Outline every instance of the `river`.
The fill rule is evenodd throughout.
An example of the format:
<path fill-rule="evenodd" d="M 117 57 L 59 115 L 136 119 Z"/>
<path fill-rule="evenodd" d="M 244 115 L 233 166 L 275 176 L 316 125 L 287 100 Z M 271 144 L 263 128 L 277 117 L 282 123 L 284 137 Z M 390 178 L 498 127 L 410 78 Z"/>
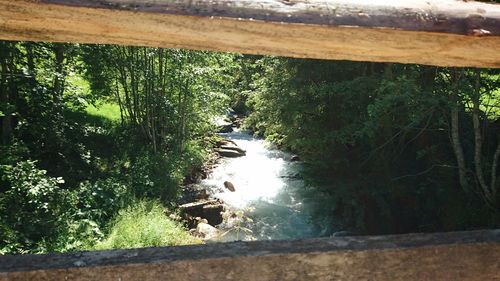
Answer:
<path fill-rule="evenodd" d="M 246 151 L 246 156 L 235 158 L 223 158 L 222 162 L 213 170 L 211 175 L 201 183 L 212 195 L 226 203 L 234 213 L 239 211 L 240 216 L 235 217 L 227 223 L 217 227 L 223 232 L 227 231 L 222 241 L 245 240 L 294 239 L 316 237 L 321 235 L 320 227 L 311 221 L 311 213 L 315 199 L 304 195 L 306 187 L 304 181 L 298 176 L 302 168 L 303 163 L 290 161 L 291 155 L 272 147 L 269 143 L 261 139 L 256 139 L 246 132 L 234 131 L 236 132 L 219 134 L 227 139 L 234 141 L 238 146 Z M 223 188 L 224 181 L 229 181 L 235 185 L 235 193 Z"/>

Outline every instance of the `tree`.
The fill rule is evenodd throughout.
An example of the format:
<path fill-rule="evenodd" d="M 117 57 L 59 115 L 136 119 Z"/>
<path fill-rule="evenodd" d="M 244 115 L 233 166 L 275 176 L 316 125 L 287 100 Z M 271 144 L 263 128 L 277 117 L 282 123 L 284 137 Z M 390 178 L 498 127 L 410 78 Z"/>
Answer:
<path fill-rule="evenodd" d="M 493 75 L 487 71 L 476 70 L 452 69 L 448 74 L 451 86 L 450 90 L 451 112 L 451 141 L 457 161 L 460 184 L 465 191 L 472 190 L 479 195 L 485 203 L 495 209 L 498 203 L 497 193 L 498 187 L 498 178 L 497 173 L 500 154 L 500 141 L 497 128 L 490 128 L 497 134 L 486 139 L 490 142 L 488 155 L 493 156 L 484 163 L 485 156 L 483 146 L 485 135 L 488 130 L 488 118 L 495 120 L 500 116 L 493 109 L 499 105 L 495 91 L 500 85 L 500 81 L 497 75 Z M 460 135 L 460 113 L 469 115 L 472 120 L 473 141 L 472 148 L 467 148 L 473 152 L 473 156 L 467 161 Z M 489 112 L 489 116 L 484 112 Z"/>

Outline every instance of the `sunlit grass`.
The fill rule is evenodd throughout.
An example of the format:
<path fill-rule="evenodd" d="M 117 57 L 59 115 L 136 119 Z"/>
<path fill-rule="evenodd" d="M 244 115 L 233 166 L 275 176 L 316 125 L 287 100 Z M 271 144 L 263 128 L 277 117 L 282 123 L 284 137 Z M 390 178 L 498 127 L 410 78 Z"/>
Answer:
<path fill-rule="evenodd" d="M 169 246 L 195 244 L 200 244 L 202 241 L 190 235 L 185 228 L 178 223 L 168 218 L 165 214 L 164 209 L 158 201 L 140 201 L 128 208 L 121 211 L 112 225 L 111 230 L 107 238 L 103 241 L 95 246 L 95 249 L 108 249 L 131 248 Z"/>
<path fill-rule="evenodd" d="M 85 109 L 87 113 L 88 114 L 94 116 L 105 118 L 107 120 L 114 122 L 119 122 L 121 118 L 120 115 L 120 108 L 117 104 L 111 103 L 100 103 L 95 106 L 91 104 L 87 105 Z"/>
<path fill-rule="evenodd" d="M 100 117 L 108 121 L 115 122 L 119 122 L 121 119 L 120 113 L 120 109 L 119 105 L 113 102 L 109 101 L 102 100 L 98 100 L 95 105 L 88 103 L 85 108 L 86 113 L 91 116 Z M 79 75 L 73 72 L 70 72 L 67 78 L 67 81 L 70 87 L 74 88 L 75 92 L 79 93 L 84 96 L 88 95 L 90 91 L 90 87 L 89 82 Z"/>

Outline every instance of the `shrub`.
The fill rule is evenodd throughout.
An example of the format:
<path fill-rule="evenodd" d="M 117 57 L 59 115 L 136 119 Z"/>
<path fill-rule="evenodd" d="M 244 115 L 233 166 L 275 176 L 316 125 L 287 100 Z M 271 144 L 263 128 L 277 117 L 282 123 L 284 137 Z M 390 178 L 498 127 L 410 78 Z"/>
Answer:
<path fill-rule="evenodd" d="M 130 188 L 115 177 L 109 177 L 111 178 L 97 180 L 93 183 L 87 181 L 80 183 L 79 189 L 77 190 L 78 206 L 82 217 L 98 222 L 105 223 L 114 217 L 119 210 L 129 205 L 133 199 L 133 195 L 130 191 Z"/>
<path fill-rule="evenodd" d="M 138 201 L 138 202 L 121 211 L 117 217 L 111 225 L 110 233 L 104 241 L 96 245 L 96 249 L 134 248 L 143 247 L 171 246 L 176 245 L 197 244 L 202 242 L 193 237 L 178 223 L 171 220 L 165 215 L 165 211 L 161 204 L 157 201 Z"/>
<path fill-rule="evenodd" d="M 62 178 L 55 178 L 46 175 L 47 171 L 36 168 L 36 161 L 20 161 L 15 166 L 5 165 L 1 167 L 3 181 L 8 183 L 9 188 L 0 196 L 0 237 L 0 247 L 2 252 L 21 252 L 25 249 L 31 249 L 35 252 L 50 250 L 52 244 L 57 237 L 66 233 L 68 224 L 74 211 L 72 194 L 58 186 L 64 182 Z"/>
<path fill-rule="evenodd" d="M 134 195 L 138 198 L 161 198 L 166 201 L 170 201 L 176 198 L 182 178 L 178 176 L 177 170 L 178 162 L 176 158 L 161 154 L 155 154 L 145 151 L 144 151 L 134 160 L 129 174 L 130 184 L 132 187 Z"/>

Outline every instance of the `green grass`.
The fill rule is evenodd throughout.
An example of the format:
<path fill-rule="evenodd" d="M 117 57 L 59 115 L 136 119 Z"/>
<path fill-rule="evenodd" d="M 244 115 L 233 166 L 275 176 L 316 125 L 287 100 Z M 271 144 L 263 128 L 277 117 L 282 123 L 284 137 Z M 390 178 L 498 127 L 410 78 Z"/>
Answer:
<path fill-rule="evenodd" d="M 112 122 L 119 122 L 121 118 L 120 115 L 120 109 L 118 105 L 113 103 L 101 103 L 96 106 L 90 104 L 86 107 L 85 111 L 90 115 L 98 117 L 101 117 Z"/>
<path fill-rule="evenodd" d="M 121 211 L 112 225 L 111 230 L 107 238 L 94 247 L 99 250 L 104 249 L 133 248 L 166 246 L 200 244 L 202 241 L 190 235 L 184 227 L 168 218 L 165 214 L 164 209 L 158 201 L 140 201 Z"/>

